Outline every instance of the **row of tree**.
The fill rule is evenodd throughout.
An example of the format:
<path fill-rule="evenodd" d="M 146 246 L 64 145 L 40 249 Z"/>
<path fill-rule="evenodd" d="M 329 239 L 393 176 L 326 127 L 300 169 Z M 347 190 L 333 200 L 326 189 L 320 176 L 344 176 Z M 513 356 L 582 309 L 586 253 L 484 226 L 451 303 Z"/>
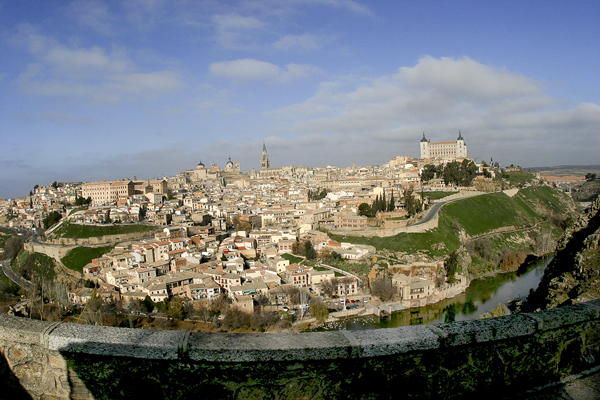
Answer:
<path fill-rule="evenodd" d="M 436 166 L 429 164 L 425 165 L 421 175 L 422 182 L 427 182 L 435 178 L 443 179 L 446 185 L 467 186 L 471 185 L 478 172 L 478 168 L 472 160 L 465 159 L 460 163 L 456 161 L 445 164 L 440 164 Z M 484 169 L 484 176 L 491 177 L 491 173 Z"/>
<path fill-rule="evenodd" d="M 373 218 L 377 215 L 378 212 L 390 212 L 396 210 L 396 200 L 392 192 L 391 197 L 389 201 L 386 200 L 385 191 L 381 197 L 378 194 L 372 205 L 365 203 L 361 203 L 358 208 L 358 214 L 366 217 Z M 410 217 L 415 215 L 422 210 L 422 202 L 414 193 L 413 188 L 408 188 L 402 197 L 402 201 L 404 205 L 404 208 L 408 213 Z"/>

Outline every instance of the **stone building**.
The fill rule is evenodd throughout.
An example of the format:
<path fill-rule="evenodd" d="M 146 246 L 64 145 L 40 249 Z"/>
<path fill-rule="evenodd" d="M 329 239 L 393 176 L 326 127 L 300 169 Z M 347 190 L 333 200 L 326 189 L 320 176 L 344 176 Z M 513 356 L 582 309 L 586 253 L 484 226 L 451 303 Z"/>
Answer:
<path fill-rule="evenodd" d="M 467 147 L 459 130 L 459 136 L 455 142 L 435 142 L 433 143 L 427 140 L 424 133 L 420 143 L 421 159 L 434 158 L 451 158 L 449 159 L 463 158 L 467 158 Z"/>
<path fill-rule="evenodd" d="M 131 181 L 99 181 L 95 182 L 85 183 L 81 185 L 82 191 L 82 197 L 85 198 L 91 197 L 93 206 L 94 205 L 113 203 L 121 198 L 134 195 L 135 189 L 135 184 Z"/>

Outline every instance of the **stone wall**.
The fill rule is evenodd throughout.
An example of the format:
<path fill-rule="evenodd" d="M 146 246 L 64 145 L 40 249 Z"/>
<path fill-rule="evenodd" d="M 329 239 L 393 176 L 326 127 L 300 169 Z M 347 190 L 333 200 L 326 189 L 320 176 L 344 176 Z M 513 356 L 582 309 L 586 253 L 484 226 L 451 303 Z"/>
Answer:
<path fill-rule="evenodd" d="M 161 230 L 156 229 L 152 231 L 128 233 L 101 236 L 97 237 L 83 238 L 67 238 L 51 239 L 47 241 L 50 243 L 56 245 L 71 246 L 92 245 L 114 243 L 137 240 L 144 238 L 154 237 L 155 234 Z"/>
<path fill-rule="evenodd" d="M 34 252 L 41 253 L 53 258 L 59 271 L 64 274 L 68 275 L 76 279 L 82 279 L 84 274 L 70 269 L 65 266 L 62 262 L 62 258 L 66 256 L 72 249 L 71 247 L 66 247 L 41 243 L 33 242 L 29 242 L 24 244 L 24 249 L 30 252 Z"/>
<path fill-rule="evenodd" d="M 418 222 L 408 226 L 398 227 L 388 229 L 384 227 L 378 228 L 370 228 L 362 230 L 342 230 L 334 229 L 330 232 L 339 235 L 369 237 L 385 237 L 394 236 L 400 233 L 419 233 L 434 229 L 438 227 L 438 216 L 437 214 L 428 222 L 424 223 Z M 404 222 L 403 220 L 398 222 Z"/>
<path fill-rule="evenodd" d="M 550 383 L 600 364 L 600 299 L 591 302 L 540 312 L 484 320 L 361 331 L 342 331 L 299 333 L 230 334 L 226 333 L 204 334 L 179 331 L 140 330 L 42 322 L 4 315 L 0 317 L 0 350 L 5 360 L 0 367 L 5 392 L 29 393 L 32 398 L 79 399 L 102 398 L 118 399 L 134 397 L 148 399 L 177 398 L 232 398 L 239 399 L 272 398 L 288 399 L 301 398 L 456 398 L 509 395 Z"/>

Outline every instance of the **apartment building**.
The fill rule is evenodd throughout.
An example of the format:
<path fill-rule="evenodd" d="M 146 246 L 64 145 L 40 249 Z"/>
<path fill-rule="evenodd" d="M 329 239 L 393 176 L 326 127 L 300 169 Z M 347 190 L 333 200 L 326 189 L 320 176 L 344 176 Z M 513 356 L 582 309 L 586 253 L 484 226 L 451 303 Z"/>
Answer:
<path fill-rule="evenodd" d="M 91 197 L 92 201 L 92 205 L 97 205 L 114 203 L 121 198 L 134 195 L 135 191 L 135 184 L 131 181 L 99 181 L 95 182 L 85 183 L 81 185 L 82 197 L 85 198 Z"/>

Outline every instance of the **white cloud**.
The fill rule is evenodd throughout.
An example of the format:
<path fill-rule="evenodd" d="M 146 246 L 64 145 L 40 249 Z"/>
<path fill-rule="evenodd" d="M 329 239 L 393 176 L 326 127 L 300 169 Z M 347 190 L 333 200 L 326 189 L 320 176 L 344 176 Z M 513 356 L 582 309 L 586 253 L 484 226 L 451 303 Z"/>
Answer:
<path fill-rule="evenodd" d="M 350 0 L 296 0 L 297 3 L 302 3 L 311 5 L 313 4 L 317 4 L 341 8 L 345 8 L 352 12 L 359 14 L 370 15 L 371 13 L 370 9 L 356 1 Z"/>
<path fill-rule="evenodd" d="M 273 48 L 277 50 L 289 51 L 290 50 L 308 51 L 312 51 L 320 49 L 321 45 L 321 38 L 316 35 L 310 34 L 302 34 L 300 35 L 287 35 L 282 38 L 273 44 Z"/>
<path fill-rule="evenodd" d="M 445 57 L 438 59 L 428 56 L 419 60 L 417 66 L 410 68 L 406 67 L 400 68 L 399 77 L 405 81 L 407 85 L 417 88 L 434 88 L 438 91 L 454 96 L 461 95 L 479 98 L 486 98 L 529 95 L 538 93 L 540 89 L 540 84 L 528 78 L 509 72 L 505 69 L 494 68 L 484 65 L 466 57 L 457 60 Z"/>
<path fill-rule="evenodd" d="M 19 41 L 24 44 L 37 61 L 28 64 L 26 69 L 16 78 L 20 90 L 32 95 L 57 96 L 75 96 L 98 103 L 115 102 L 126 100 L 137 100 L 154 99 L 173 92 L 183 87 L 183 82 L 177 73 L 169 70 L 142 72 L 122 49 L 113 48 L 110 52 L 98 46 L 87 48 L 70 48 L 53 39 L 37 33 L 31 26 L 22 26 Z"/>
<path fill-rule="evenodd" d="M 258 80 L 284 83 L 296 79 L 304 78 L 310 75 L 322 71 L 318 68 L 310 65 L 289 64 L 283 69 L 276 65 L 267 62 L 254 59 L 239 59 L 232 61 L 217 62 L 209 65 L 209 72 L 212 76 L 227 78 L 239 81 L 254 81 Z"/>
<path fill-rule="evenodd" d="M 452 140 L 460 129 L 475 156 L 502 155 L 521 165 L 532 165 L 537 163 L 533 157 L 540 159 L 551 154 L 558 160 L 566 156 L 560 152 L 571 147 L 575 137 L 585 138 L 589 148 L 600 149 L 600 139 L 596 129 L 600 124 L 600 107 L 596 104 L 582 104 L 569 109 L 566 101 L 552 98 L 545 94 L 543 85 L 535 80 L 507 70 L 484 65 L 466 57 L 458 59 L 444 58 L 436 59 L 428 56 L 419 60 L 415 66 L 399 68 L 396 73 L 377 77 L 364 78 L 352 77 L 322 83 L 315 94 L 304 102 L 266 113 L 276 121 L 269 131 L 272 135 L 322 135 L 330 137 L 333 145 L 337 139 L 362 149 L 365 154 L 385 154 L 389 157 L 399 154 L 418 155 L 418 141 L 423 130 L 432 141 Z M 532 152 L 530 141 L 536 141 L 536 151 Z M 586 158 L 593 159 L 590 151 L 585 150 Z"/>
<path fill-rule="evenodd" d="M 212 63 L 209 67 L 209 71 L 213 76 L 229 78 L 242 81 L 257 80 L 267 80 L 276 78 L 280 73 L 280 68 L 274 64 L 254 59 L 237 59 L 239 60 Z"/>

